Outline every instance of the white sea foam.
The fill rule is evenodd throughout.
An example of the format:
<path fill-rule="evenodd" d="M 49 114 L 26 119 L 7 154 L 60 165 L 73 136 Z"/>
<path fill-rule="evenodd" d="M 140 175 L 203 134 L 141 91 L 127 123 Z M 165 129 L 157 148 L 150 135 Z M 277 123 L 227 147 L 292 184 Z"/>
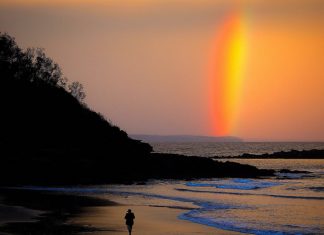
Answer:
<path fill-rule="evenodd" d="M 229 189 L 248 190 L 253 190 L 257 189 L 266 188 L 277 186 L 282 184 L 279 182 L 274 182 L 258 180 L 248 179 L 230 179 L 228 180 L 221 180 L 214 182 L 209 183 L 191 182 L 186 183 L 187 186 L 194 187 L 213 187 L 223 189 Z"/>

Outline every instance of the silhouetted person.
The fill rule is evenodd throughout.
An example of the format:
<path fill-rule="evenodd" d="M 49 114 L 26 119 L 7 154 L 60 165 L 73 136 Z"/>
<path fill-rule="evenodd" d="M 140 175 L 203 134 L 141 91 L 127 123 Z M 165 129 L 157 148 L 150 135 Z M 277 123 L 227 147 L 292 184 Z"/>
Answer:
<path fill-rule="evenodd" d="M 125 216 L 126 223 L 129 233 L 129 235 L 131 235 L 132 229 L 132 225 L 133 227 L 135 217 L 134 213 L 131 212 L 131 208 L 130 210 L 129 208 Z"/>

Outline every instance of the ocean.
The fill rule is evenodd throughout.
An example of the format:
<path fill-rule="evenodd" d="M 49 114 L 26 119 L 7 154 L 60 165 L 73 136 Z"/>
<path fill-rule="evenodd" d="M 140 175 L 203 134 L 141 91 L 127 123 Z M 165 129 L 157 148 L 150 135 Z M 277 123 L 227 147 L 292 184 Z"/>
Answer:
<path fill-rule="evenodd" d="M 241 155 L 245 153 L 254 154 L 261 154 L 277 152 L 281 151 L 300 150 L 324 149 L 324 142 L 222 142 L 198 142 L 194 143 L 186 142 L 166 142 L 162 143 L 149 143 L 152 145 L 155 152 L 170 153 L 174 153 L 186 155 L 191 155 L 208 157 L 219 156 L 237 156 Z"/>
<path fill-rule="evenodd" d="M 227 231 L 232 231 L 244 234 L 273 235 L 306 234 L 324 234 L 324 160 L 260 159 L 245 160 L 238 159 L 233 161 L 250 164 L 262 168 L 278 169 L 287 168 L 293 170 L 309 171 L 311 173 L 278 173 L 273 177 L 253 179 L 229 178 L 200 179 L 187 181 L 177 180 L 152 180 L 143 185 L 106 185 L 100 186 L 47 188 L 37 187 L 29 187 L 29 189 L 62 192 L 67 193 L 84 194 L 101 197 L 126 205 L 174 208 L 182 208 L 183 212 L 178 215 L 178 220 L 184 220 Z M 244 153 L 269 153 L 279 151 L 295 149 L 299 150 L 316 148 L 323 149 L 324 143 L 192 143 L 161 143 L 163 144 L 153 144 L 155 152 L 169 152 L 189 155 L 212 156 L 232 156 Z"/>

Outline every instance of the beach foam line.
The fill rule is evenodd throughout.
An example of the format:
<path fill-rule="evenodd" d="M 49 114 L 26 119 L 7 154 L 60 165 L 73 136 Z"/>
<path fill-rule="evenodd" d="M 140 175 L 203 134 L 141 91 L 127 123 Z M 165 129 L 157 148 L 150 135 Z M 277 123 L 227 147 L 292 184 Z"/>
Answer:
<path fill-rule="evenodd" d="M 232 195 L 251 196 L 265 196 L 272 197 L 285 198 L 296 199 L 315 200 L 324 200 L 324 197 L 319 197 L 301 196 L 284 195 L 268 194 L 259 194 L 236 192 L 222 192 L 216 191 L 202 190 L 198 190 L 179 188 L 175 188 L 175 190 L 186 192 L 202 193 L 221 194 Z"/>
<path fill-rule="evenodd" d="M 257 180 L 249 179 L 245 179 L 235 178 L 237 179 L 227 180 L 220 180 L 216 182 L 209 183 L 189 182 L 185 184 L 186 186 L 193 187 L 213 187 L 222 189 L 226 189 L 247 190 L 252 190 L 266 188 L 282 185 L 282 183 L 278 182 L 270 182 Z"/>

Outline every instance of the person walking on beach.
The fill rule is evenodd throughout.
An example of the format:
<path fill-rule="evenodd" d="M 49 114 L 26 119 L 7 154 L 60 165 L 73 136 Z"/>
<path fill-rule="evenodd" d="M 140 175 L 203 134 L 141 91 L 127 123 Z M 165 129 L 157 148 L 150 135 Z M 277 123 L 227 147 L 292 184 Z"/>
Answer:
<path fill-rule="evenodd" d="M 134 213 L 132 213 L 131 209 L 128 209 L 128 210 L 125 216 L 126 223 L 129 233 L 129 235 L 131 235 L 132 229 L 132 225 L 133 227 L 135 217 Z"/>

